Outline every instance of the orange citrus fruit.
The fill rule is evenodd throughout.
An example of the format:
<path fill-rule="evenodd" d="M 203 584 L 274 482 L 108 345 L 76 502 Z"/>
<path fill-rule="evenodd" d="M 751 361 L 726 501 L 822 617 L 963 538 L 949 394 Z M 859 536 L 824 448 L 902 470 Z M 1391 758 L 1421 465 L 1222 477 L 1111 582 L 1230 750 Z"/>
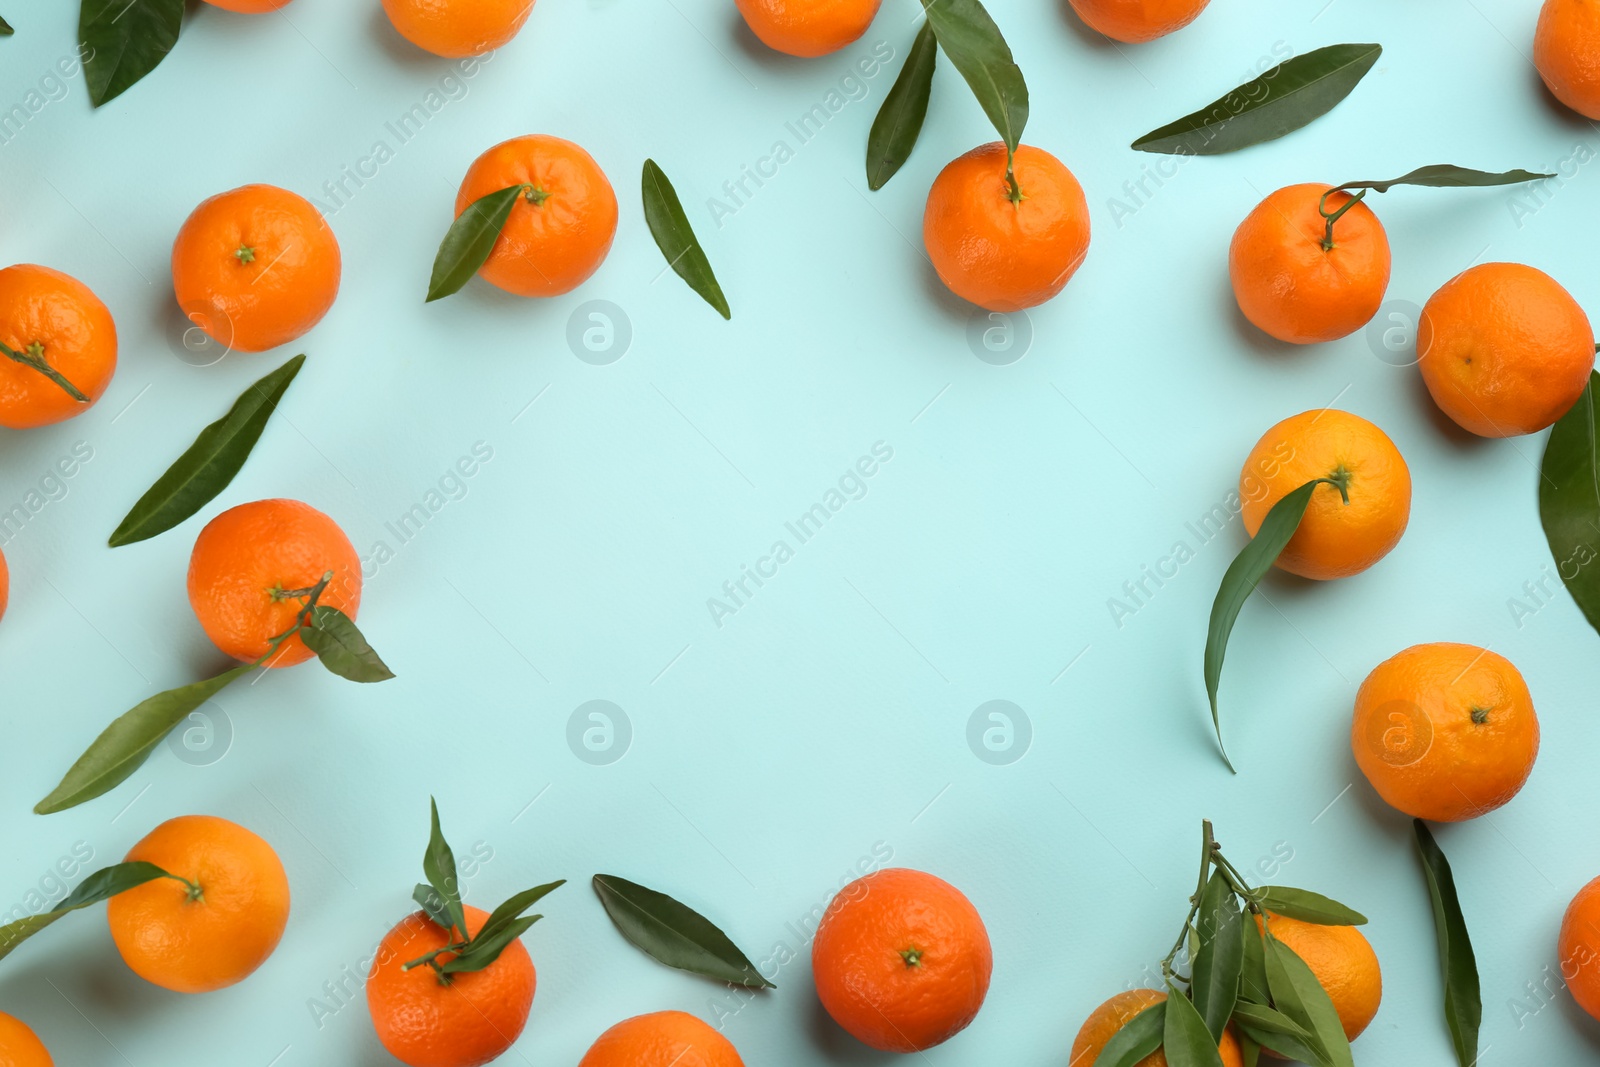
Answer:
<path fill-rule="evenodd" d="M 1249 213 L 1236 230 L 1229 249 L 1229 273 L 1238 308 L 1251 323 L 1278 340 L 1298 344 L 1323 342 L 1346 336 L 1370 322 L 1383 300 L 1390 276 L 1391 256 L 1386 234 L 1375 214 L 1362 202 L 1352 204 L 1334 224 L 1332 248 L 1325 247 L 1326 221 L 1318 208 L 1330 186 L 1312 183 L 1287 186 L 1269 195 Z M 1338 191 L 1327 197 L 1326 206 L 1330 214 L 1350 203 L 1351 195 Z"/>
<path fill-rule="evenodd" d="M 204 0 L 213 6 L 236 13 L 262 13 L 274 11 L 287 5 L 291 0 Z"/>
<path fill-rule="evenodd" d="M 161 824 L 130 850 L 124 860 L 152 862 L 176 878 L 158 878 L 110 898 L 107 917 L 113 939 L 125 963 L 141 978 L 168 989 L 188 993 L 207 992 L 235 984 L 254 972 L 270 955 L 282 938 L 290 908 L 290 887 L 283 867 L 273 848 L 255 833 L 227 820 L 210 816 L 183 816 Z"/>
<path fill-rule="evenodd" d="M 359 608 L 362 580 L 359 556 L 339 526 L 325 514 L 298 500 L 271 499 L 239 505 L 215 517 L 199 534 L 191 554 L 187 583 L 190 604 L 207 635 L 224 653 L 249 663 L 267 654 L 273 638 L 294 628 L 306 598 L 290 594 L 315 587 L 330 571 L 333 575 L 316 604 L 336 608 L 354 620 Z M 282 642 L 265 666 L 283 667 L 301 663 L 313 655 L 298 633 Z"/>
<path fill-rule="evenodd" d="M 1472 818 L 1505 804 L 1520 790 L 1531 772 L 1539 746 L 1539 727 L 1529 691 L 1519 671 L 1505 657 L 1473 645 L 1441 642 L 1411 646 L 1377 666 L 1363 682 L 1356 697 L 1350 741 L 1357 764 L 1377 792 L 1391 806 L 1413 817 L 1449 823 Z"/>
<path fill-rule="evenodd" d="M 527 22 L 535 0 L 383 0 L 383 8 L 397 31 L 414 45 L 436 55 L 453 58 L 484 55 L 510 42 Z"/>
<path fill-rule="evenodd" d="M 1577 1004 L 1592 1017 L 1600 1020 L 1600 878 L 1596 878 L 1584 886 L 1576 895 L 1565 912 L 1558 936 L 1559 967 L 1561 976 Z"/>
<path fill-rule="evenodd" d="M 1567 107 L 1590 119 L 1600 119 L 1600 7 L 1591 0 L 1545 0 L 1538 17 L 1533 46 L 1534 65 L 1550 92 Z"/>
<path fill-rule="evenodd" d="M 85 285 L 68 275 L 46 267 L 24 264 L 0 269 L 0 342 L 14 353 L 42 361 L 89 399 L 81 402 L 38 368 L 0 354 L 0 425 L 15 429 L 27 429 L 59 422 L 85 412 L 103 394 L 115 371 L 117 360 L 117 333 L 110 311 Z"/>
<path fill-rule="evenodd" d="M 845 1030 L 874 1049 L 900 1052 L 921 1051 L 949 1039 L 973 1021 L 987 994 L 992 968 L 992 952 L 986 929 L 976 909 L 960 891 L 932 874 L 893 867 L 866 876 L 845 887 L 830 904 L 819 925 L 812 945 L 812 965 L 819 998 L 830 1016 Z"/>
<path fill-rule="evenodd" d="M 580 1061 L 579 1067 L 743 1067 L 743 1061 L 734 1046 L 720 1033 L 696 1017 L 680 1011 L 663 1011 L 634 1017 L 614 1025 L 599 1037 Z"/>
<path fill-rule="evenodd" d="M 13 1016 L 0 1011 L 0 1067 L 53 1067 L 54 1061 L 41 1041 L 27 1025 Z"/>
<path fill-rule="evenodd" d="M 1115 40 L 1127 43 L 1141 43 L 1169 34 L 1189 24 L 1205 9 L 1210 0 L 1071 0 L 1071 5 L 1079 17 L 1091 28 Z"/>
<path fill-rule="evenodd" d="M 1382 993 L 1382 978 L 1378 959 L 1368 940 L 1356 927 L 1312 924 L 1269 912 L 1267 925 L 1273 937 L 1286 946 L 1305 962 L 1332 1002 L 1348 1040 L 1353 1040 L 1369 1025 L 1379 1009 Z M 1263 921 L 1256 917 L 1257 929 Z"/>
<path fill-rule="evenodd" d="M 768 47 L 793 56 L 815 57 L 834 52 L 857 40 L 865 33 L 878 11 L 882 0 L 736 0 L 737 7 L 752 32 Z"/>
<path fill-rule="evenodd" d="M 479 156 L 465 176 L 455 201 L 457 217 L 477 199 L 513 186 L 525 186 L 479 275 L 495 286 L 520 296 L 547 297 L 570 292 L 595 272 L 609 251 L 617 228 L 618 207 L 613 188 L 595 160 L 577 144 L 551 135 L 529 135 L 502 142 Z"/>
<path fill-rule="evenodd" d="M 1574 404 L 1586 386 L 1595 360 L 1595 336 L 1588 316 L 1567 291 L 1546 273 L 1519 263 L 1486 263 L 1469 268 L 1442 286 L 1425 304 L 1416 336 L 1419 367 L 1433 400 L 1456 423 L 1479 436 L 1502 437 L 1531 433 L 1550 426 Z"/>
<path fill-rule="evenodd" d="M 315 326 L 333 305 L 340 286 L 341 258 L 338 244 L 326 221 L 308 201 L 290 191 L 257 183 L 205 199 L 186 219 L 174 243 L 171 266 L 176 298 L 185 316 L 220 344 L 244 352 L 261 351 L 292 342 Z"/>
<path fill-rule="evenodd" d="M 1111 997 L 1092 1012 L 1081 1027 L 1073 1043 L 1067 1067 L 1092 1067 L 1106 1044 L 1132 1019 L 1146 1009 L 1167 999 L 1167 993 L 1152 989 L 1132 989 Z M 1226 1029 L 1218 1048 L 1224 1067 L 1243 1067 L 1242 1051 L 1232 1029 Z M 1138 1061 L 1135 1067 L 1167 1067 L 1168 1060 L 1160 1049 Z"/>
<path fill-rule="evenodd" d="M 954 294 L 989 311 L 1010 312 L 1037 305 L 1057 295 L 1085 259 L 1090 241 L 1090 220 L 1084 192 L 1073 174 L 1049 152 L 1021 144 L 1015 155 L 1014 173 L 1022 200 L 1015 203 L 1006 174 L 1007 151 L 1003 143 L 995 142 L 974 149 L 947 165 L 934 181 L 927 202 L 922 226 L 926 250 L 939 277 Z"/>
<path fill-rule="evenodd" d="M 0 551 L 0 618 L 3 618 L 8 603 L 9 591 L 9 569 L 4 554 Z"/>
<path fill-rule="evenodd" d="M 410 1067 L 477 1067 L 498 1058 L 515 1042 L 527 1023 L 538 979 L 530 955 L 520 940 L 512 940 L 495 960 L 482 970 L 442 975 L 426 964 L 406 970 L 404 966 L 451 943 L 451 935 L 420 910 L 400 922 L 383 938 L 368 976 L 365 993 L 373 1025 L 384 1049 Z M 476 935 L 489 916 L 479 908 L 463 906 L 469 935 Z M 436 957 L 441 965 L 454 958 L 450 952 Z"/>
<path fill-rule="evenodd" d="M 1409 521 L 1411 484 L 1408 467 L 1390 439 L 1377 426 L 1353 414 L 1331 408 L 1300 413 L 1282 421 L 1262 435 L 1241 470 L 1239 494 L 1246 528 L 1253 538 L 1272 505 L 1313 479 L 1330 478 L 1344 486 L 1350 498 L 1347 505 L 1334 485 L 1321 483 L 1313 492 L 1299 527 L 1275 562 L 1278 568 L 1307 578 L 1323 580 L 1353 575 L 1373 565 L 1397 544 Z"/>

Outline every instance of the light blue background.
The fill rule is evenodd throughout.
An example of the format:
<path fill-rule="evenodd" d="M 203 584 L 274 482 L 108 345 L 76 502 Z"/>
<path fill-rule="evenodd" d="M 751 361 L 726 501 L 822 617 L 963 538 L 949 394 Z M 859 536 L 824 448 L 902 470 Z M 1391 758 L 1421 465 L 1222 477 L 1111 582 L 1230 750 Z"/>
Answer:
<path fill-rule="evenodd" d="M 1417 641 L 1460 640 L 1492 646 L 1523 669 L 1541 712 L 1545 746 L 1528 787 L 1504 810 L 1438 835 L 1453 862 L 1484 979 L 1484 1065 L 1592 1063 L 1600 1032 L 1561 992 L 1536 1001 L 1565 902 L 1600 869 L 1596 637 L 1563 592 L 1518 625 L 1507 601 L 1551 574 L 1534 502 L 1541 438 L 1478 442 L 1441 423 L 1411 366 L 1364 335 L 1291 351 L 1248 329 L 1233 308 L 1224 263 L 1230 232 L 1262 195 L 1286 183 L 1391 177 L 1424 163 L 1567 169 L 1535 202 L 1522 190 L 1399 190 L 1373 200 L 1395 249 L 1391 298 L 1414 305 L 1471 262 L 1533 262 L 1600 309 L 1595 167 L 1596 129 L 1553 106 L 1531 69 L 1532 1 L 1218 0 L 1191 28 L 1151 45 L 1117 48 L 1085 31 L 1062 2 L 992 4 L 1032 89 L 1028 139 L 1063 158 L 1087 188 L 1095 232 L 1086 264 L 1061 297 L 1031 312 L 1032 350 L 1006 367 L 974 358 L 967 309 L 940 288 L 920 250 L 922 199 L 942 164 L 994 135 L 946 63 L 917 152 L 885 191 L 867 194 L 861 167 L 866 130 L 912 38 L 917 4 L 890 0 L 863 41 L 821 61 L 790 61 L 755 44 L 726 0 L 541 0 L 528 25 L 342 205 L 323 191 L 451 70 L 398 39 L 373 1 L 298 0 L 276 16 L 193 10 L 175 53 L 143 84 L 92 114 L 80 76 L 0 148 L 0 259 L 54 265 L 88 282 L 116 314 L 120 370 L 98 407 L 67 425 L 1 436 L 0 507 L 19 501 L 80 441 L 94 456 L 5 547 L 14 580 L 0 639 L 5 698 L 0 904 L 20 903 L 75 846 L 109 864 L 160 820 L 192 811 L 226 815 L 272 840 L 290 870 L 295 908 L 281 949 L 245 984 L 201 998 L 166 993 L 125 970 L 97 909 L 68 919 L 0 965 L 0 1008 L 30 1020 L 64 1064 L 385 1064 L 360 999 L 317 1023 L 311 1004 L 409 908 L 433 792 L 459 854 L 493 851 L 468 884 L 478 904 L 552 877 L 570 878 L 527 939 L 542 979 L 528 1030 L 504 1063 L 572 1064 L 605 1027 L 639 1011 L 737 1006 L 718 986 L 659 967 L 621 942 L 585 882 L 597 870 L 643 880 L 701 908 L 761 959 L 877 848 L 959 885 L 984 913 L 996 948 L 993 989 L 976 1023 L 925 1062 L 1061 1064 L 1082 1017 L 1165 952 L 1192 886 L 1202 815 L 1241 865 L 1292 855 L 1274 877 L 1339 897 L 1369 914 L 1387 995 L 1356 1056 L 1370 1066 L 1448 1062 L 1431 919 L 1406 820 L 1380 804 L 1353 765 L 1346 738 L 1354 689 L 1376 662 Z M 223 693 L 232 746 L 211 765 L 187 765 L 167 746 L 112 796 L 46 819 L 28 811 L 105 722 L 143 697 L 223 666 L 192 617 L 182 583 L 194 534 L 225 506 L 279 494 L 309 501 L 340 521 L 362 553 L 395 550 L 367 584 L 360 623 L 400 678 L 362 688 L 307 665 Z M 1397 441 L 1416 479 L 1411 527 L 1393 555 L 1361 577 L 1318 586 L 1274 576 L 1242 614 L 1224 679 L 1225 725 L 1240 775 L 1227 775 L 1210 742 L 1199 665 L 1210 597 L 1244 535 L 1238 521 L 1203 548 L 1185 528 L 1225 497 L 1252 442 L 1280 417 L 1333 403 L 1376 421 Z M 319 198 L 344 249 L 345 284 L 332 314 L 298 346 L 199 368 L 176 357 L 167 249 L 182 219 L 208 194 L 262 180 Z M 491 143 L 532 131 L 579 140 L 610 174 L 623 208 L 616 246 L 598 274 L 568 297 L 528 302 L 476 282 L 450 301 L 422 305 L 430 263 L 466 166 Z M 1371 39 L 1386 53 L 1352 97 L 1314 126 L 1268 146 L 1178 165 L 1124 146 L 1291 51 Z M 159 539 L 112 552 L 104 539 L 137 495 L 246 384 L 302 347 L 311 357 L 241 476 L 198 517 Z M 750 1064 L 886 1063 L 835 1029 L 817 1009 L 804 950 L 725 1029 Z M 735 309 L 726 325 L 663 268 L 642 221 L 636 176 L 648 154 L 674 179 Z M 705 603 L 880 440 L 894 457 L 737 615 L 714 626 Z M 706 204 L 881 41 L 896 59 L 719 228 Z M 0 107 L 18 102 L 74 44 L 76 3 L 10 3 Z M 632 721 L 632 749 L 609 767 L 581 762 L 565 741 L 572 710 L 593 698 L 615 701 Z M 578 360 L 565 340 L 573 309 L 597 298 L 624 308 L 634 335 L 624 359 L 602 367 Z M 1013 700 L 1031 721 L 1031 748 L 1008 767 L 981 762 L 965 740 L 975 707 Z M 481 441 L 494 455 L 408 544 L 387 530 Z M 1119 628 L 1106 602 L 1182 538 L 1197 555 Z M 1122 187 L 1162 165 L 1171 177 L 1133 201 Z"/>

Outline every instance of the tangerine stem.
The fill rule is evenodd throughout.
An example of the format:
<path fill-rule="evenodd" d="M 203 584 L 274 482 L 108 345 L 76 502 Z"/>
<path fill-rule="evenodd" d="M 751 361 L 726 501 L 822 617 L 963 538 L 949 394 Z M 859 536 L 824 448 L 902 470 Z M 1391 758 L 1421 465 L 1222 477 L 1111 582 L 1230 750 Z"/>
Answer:
<path fill-rule="evenodd" d="M 44 375 L 79 403 L 89 403 L 91 399 L 60 373 L 45 361 L 43 344 L 36 341 L 20 352 L 0 343 L 0 353 L 13 361 L 29 367 Z"/>
<path fill-rule="evenodd" d="M 1319 212 L 1325 220 L 1325 231 L 1321 246 L 1326 253 L 1334 248 L 1333 235 L 1333 226 L 1340 217 L 1364 198 L 1368 190 L 1364 188 L 1351 195 L 1349 200 L 1339 208 L 1330 214 L 1326 208 L 1327 197 L 1335 192 L 1348 191 L 1343 187 L 1335 187 L 1325 192 L 1319 200 Z"/>

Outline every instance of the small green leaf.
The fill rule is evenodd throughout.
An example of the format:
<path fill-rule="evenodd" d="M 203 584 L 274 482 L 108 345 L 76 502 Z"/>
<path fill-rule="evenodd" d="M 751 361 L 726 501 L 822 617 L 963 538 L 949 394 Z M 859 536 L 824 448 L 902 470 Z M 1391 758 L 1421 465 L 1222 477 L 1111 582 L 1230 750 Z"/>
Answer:
<path fill-rule="evenodd" d="M 4 19 L 0 17 L 0 36 L 11 36 L 15 33 L 13 27 Z"/>
<path fill-rule="evenodd" d="M 430 797 L 431 815 L 430 840 L 424 855 L 423 866 L 425 877 L 442 902 L 449 921 L 446 925 L 447 933 L 452 927 L 461 938 L 468 937 L 463 905 L 460 897 L 458 871 L 453 852 L 442 834 L 436 802 Z"/>
<path fill-rule="evenodd" d="M 53 909 L 0 926 L 0 960 L 11 953 L 20 943 L 66 914 L 105 900 L 119 893 L 158 878 L 171 877 L 162 867 L 143 861 L 133 861 L 113 865 L 93 872 Z"/>
<path fill-rule="evenodd" d="M 310 626 L 301 630 L 301 639 L 317 656 L 328 670 L 351 681 L 369 683 L 385 681 L 395 677 L 367 642 L 353 621 L 338 608 L 318 604 L 311 611 Z"/>
<path fill-rule="evenodd" d="M 1357 926 L 1366 924 L 1367 920 L 1365 916 L 1326 896 L 1307 890 L 1278 886 L 1261 886 L 1253 891 L 1258 904 L 1266 910 L 1308 923 L 1335 926 Z"/>
<path fill-rule="evenodd" d="M 185 8 L 185 0 L 81 0 L 79 36 L 85 79 L 93 106 L 98 107 L 120 95 L 154 69 L 166 56 L 177 42 Z"/>
<path fill-rule="evenodd" d="M 137 502 L 109 538 L 109 545 L 115 547 L 146 540 L 181 523 L 218 495 L 242 468 L 281 398 L 306 360 L 303 354 L 294 357 L 247 388 L 223 417 L 204 428 L 193 442 Z"/>
<path fill-rule="evenodd" d="M 1473 1067 L 1478 1057 L 1478 1040 L 1482 1011 L 1478 970 L 1448 861 L 1421 819 L 1414 819 L 1413 824 L 1417 844 L 1428 886 L 1435 924 L 1443 979 L 1445 1017 L 1457 1058 L 1462 1067 Z"/>
<path fill-rule="evenodd" d="M 125 780 L 143 763 L 155 746 L 177 725 L 233 681 L 253 670 L 258 664 L 242 664 L 212 678 L 160 693 L 143 701 L 119 717 L 99 735 L 73 765 L 55 789 L 34 807 L 35 814 L 49 814 L 71 808 L 103 794 Z"/>
<path fill-rule="evenodd" d="M 1328 1067 L 1353 1067 L 1352 1054 L 1338 1014 L 1327 994 L 1306 963 L 1286 945 L 1271 936 L 1269 931 L 1264 940 L 1265 958 L 1270 989 L 1277 1009 L 1304 1029 L 1312 1040 L 1311 1050 L 1320 1054 Z"/>
<path fill-rule="evenodd" d="M 458 292 L 482 267 L 489 257 L 524 187 L 519 184 L 489 194 L 469 204 L 452 223 L 437 252 L 425 302 L 431 302 Z"/>
<path fill-rule="evenodd" d="M 516 918 L 503 925 L 490 937 L 475 937 L 459 954 L 438 968 L 444 974 L 473 972 L 485 969 L 499 958 L 504 949 L 544 916 L 536 915 Z"/>
<path fill-rule="evenodd" d="M 1010 152 L 1014 153 L 1020 142 L 1029 114 L 1029 94 L 1024 78 L 1000 30 L 979 0 L 922 0 L 927 20 L 932 26 L 940 47 L 966 81 Z"/>
<path fill-rule="evenodd" d="M 1543 454 L 1539 484 L 1539 510 L 1541 523 L 1559 575 L 1591 627 L 1600 632 L 1600 567 L 1589 566 L 1600 554 L 1596 536 L 1600 528 L 1600 405 L 1595 400 L 1600 387 L 1600 373 L 1592 372 L 1577 402 L 1553 426 Z"/>
<path fill-rule="evenodd" d="M 642 193 L 645 218 L 655 242 L 673 270 L 726 320 L 731 319 L 729 306 L 707 258 L 696 237 L 674 189 L 666 175 L 653 160 L 647 159 L 643 164 Z"/>
<path fill-rule="evenodd" d="M 1295 1021 L 1282 1013 L 1264 1005 L 1240 1003 L 1232 1020 L 1237 1028 L 1256 1048 L 1269 1047 L 1278 1054 L 1318 1067 L 1328 1067 L 1329 1061 L 1314 1037 Z"/>
<path fill-rule="evenodd" d="M 1091 1067 L 1135 1067 L 1149 1055 L 1162 1047 L 1167 1009 L 1166 1001 L 1154 1004 L 1138 1013 L 1118 1030 L 1104 1046 Z"/>
<path fill-rule="evenodd" d="M 1170 1067 L 1223 1067 L 1217 1043 L 1193 1002 L 1169 982 L 1163 1033 L 1162 1049 Z"/>
<path fill-rule="evenodd" d="M 520 892 L 504 902 L 493 911 L 473 939 L 475 942 L 496 937 L 515 920 L 522 916 L 525 911 L 551 892 L 565 884 L 565 879 L 561 879 Z"/>
<path fill-rule="evenodd" d="M 1203 892 L 1196 921 L 1200 948 L 1192 957 L 1192 987 L 1194 1002 L 1215 1044 L 1221 1040 L 1237 999 L 1243 965 L 1244 935 L 1240 905 L 1222 870 L 1212 872 Z"/>
<path fill-rule="evenodd" d="M 1519 169 L 1502 172 L 1489 172 L 1446 164 L 1422 166 L 1398 178 L 1380 181 L 1362 181 L 1342 183 L 1335 188 L 1342 190 L 1368 189 L 1382 194 L 1394 186 L 1403 185 L 1442 188 L 1487 187 L 1515 184 L 1557 177 L 1551 173 L 1537 173 Z"/>
<path fill-rule="evenodd" d="M 758 989 L 775 987 L 720 929 L 699 913 L 671 897 L 616 876 L 596 874 L 592 883 L 608 915 L 624 938 L 651 957 L 668 966 L 735 985 Z"/>
<path fill-rule="evenodd" d="M 1243 958 L 1239 996 L 1241 1000 L 1260 1005 L 1270 1005 L 1271 999 L 1265 965 L 1263 937 L 1253 916 L 1243 924 Z"/>
<path fill-rule="evenodd" d="M 1341 44 L 1321 48 L 1290 59 L 1237 88 L 1203 108 L 1139 138 L 1130 147 L 1140 151 L 1194 155 L 1208 155 L 1226 153 L 1283 136 L 1325 114 L 1346 97 L 1376 62 L 1383 50 L 1378 44 Z"/>
<path fill-rule="evenodd" d="M 1298 528 L 1316 488 L 1323 483 L 1335 486 L 1348 504 L 1347 491 L 1331 479 L 1319 478 L 1308 482 L 1284 496 L 1268 511 L 1256 533 L 1225 572 L 1211 611 L 1204 656 L 1204 672 L 1212 719 L 1224 761 L 1233 770 L 1222 742 L 1217 697 L 1220 676 L 1229 636 L 1243 604 L 1269 570 Z"/>
<path fill-rule="evenodd" d="M 442 928 L 449 930 L 454 921 L 447 903 L 431 885 L 419 883 L 414 887 L 413 899 L 430 919 Z"/>
<path fill-rule="evenodd" d="M 904 65 L 884 100 L 872 124 L 867 143 L 866 171 L 869 188 L 877 191 L 894 176 L 911 154 L 924 122 L 929 102 L 938 49 L 932 21 L 926 21 L 914 40 Z"/>

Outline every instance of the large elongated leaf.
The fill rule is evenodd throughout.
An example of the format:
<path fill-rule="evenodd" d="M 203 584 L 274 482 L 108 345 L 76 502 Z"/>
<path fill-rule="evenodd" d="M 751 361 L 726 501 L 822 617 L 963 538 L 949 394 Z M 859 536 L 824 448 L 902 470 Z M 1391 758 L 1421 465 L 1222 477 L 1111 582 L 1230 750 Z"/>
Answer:
<path fill-rule="evenodd" d="M 1421 819 L 1414 819 L 1413 827 L 1429 890 L 1438 943 L 1444 988 L 1444 1011 L 1454 1050 L 1461 1067 L 1473 1067 L 1478 1057 L 1478 1038 L 1482 1015 L 1479 979 L 1475 958 L 1448 861 Z"/>
<path fill-rule="evenodd" d="M 1217 1043 L 1193 1002 L 1169 982 L 1163 1033 L 1162 1049 L 1169 1067 L 1223 1067 Z"/>
<path fill-rule="evenodd" d="M 1253 918 L 1244 923 L 1241 977 L 1239 992 L 1240 1003 L 1246 1001 L 1260 1005 L 1270 1005 L 1271 997 L 1265 965 L 1263 937 Z"/>
<path fill-rule="evenodd" d="M 436 254 L 425 303 L 457 293 L 484 265 L 501 233 L 524 187 L 517 185 L 496 191 L 470 203 L 452 223 Z"/>
<path fill-rule="evenodd" d="M 967 83 L 1009 150 L 1014 153 L 1019 144 L 1029 113 L 1029 96 L 1025 81 L 1000 30 L 979 0 L 922 0 L 927 21 L 932 26 L 939 45 Z"/>
<path fill-rule="evenodd" d="M 110 537 L 109 544 L 116 547 L 148 539 L 181 523 L 218 495 L 242 468 L 281 398 L 307 359 L 303 354 L 294 357 L 247 388 L 223 417 L 204 428 L 195 440 L 135 504 Z"/>
<path fill-rule="evenodd" d="M 1223 760 L 1233 770 L 1222 741 L 1217 694 L 1228 639 L 1243 604 L 1269 570 L 1298 528 L 1316 488 L 1321 484 L 1335 485 L 1348 504 L 1347 491 L 1330 479 L 1314 479 L 1287 494 L 1268 511 L 1256 533 L 1225 572 L 1211 611 L 1204 656 L 1204 673 L 1212 718 Z"/>
<path fill-rule="evenodd" d="M 907 160 L 918 138 L 927 113 L 938 49 L 932 21 L 926 21 L 915 38 L 901 70 L 874 119 L 867 142 L 866 169 L 869 188 L 876 191 L 886 184 Z"/>
<path fill-rule="evenodd" d="M 665 965 L 732 984 L 758 989 L 775 987 L 720 929 L 699 913 L 670 897 L 617 876 L 598 874 L 592 880 L 597 894 L 619 932 L 632 944 Z"/>
<path fill-rule="evenodd" d="M 1398 178 L 1378 181 L 1359 181 L 1342 183 L 1335 188 L 1346 190 L 1367 189 L 1380 193 L 1401 185 L 1446 188 L 1502 186 L 1555 177 L 1552 173 L 1538 173 L 1517 169 L 1501 172 L 1489 172 L 1447 164 L 1438 164 L 1419 167 Z"/>
<path fill-rule="evenodd" d="M 499 936 L 503 930 L 508 928 L 539 900 L 565 884 L 564 878 L 519 892 L 509 898 L 493 911 L 475 936 L 473 941 L 486 940 Z"/>
<path fill-rule="evenodd" d="M 1121 1027 L 1104 1046 L 1091 1067 L 1134 1067 L 1163 1045 L 1167 1004 L 1163 1001 L 1146 1008 Z"/>
<path fill-rule="evenodd" d="M 1575 405 L 1554 424 L 1544 451 L 1539 482 L 1539 509 L 1542 526 L 1561 579 L 1592 628 L 1600 632 L 1600 566 L 1590 566 L 1600 554 L 1600 448 L 1600 406 L 1596 399 L 1600 389 L 1600 374 L 1594 371 Z"/>
<path fill-rule="evenodd" d="M 1237 1000 L 1243 964 L 1243 921 L 1237 898 L 1223 873 L 1216 869 L 1209 878 L 1201 898 L 1196 924 L 1200 946 L 1194 956 L 1191 971 L 1194 1003 L 1212 1036 L 1213 1042 L 1220 1041 Z"/>
<path fill-rule="evenodd" d="M 128 778 L 145 760 L 153 749 L 174 727 L 233 681 L 253 670 L 257 664 L 242 664 L 212 678 L 160 693 L 143 701 L 115 720 L 95 740 L 73 765 L 55 789 L 34 807 L 35 814 L 48 814 L 71 808 L 103 794 Z"/>
<path fill-rule="evenodd" d="M 301 631 L 301 640 L 316 654 L 323 665 L 333 673 L 352 681 L 370 683 L 391 679 L 395 676 L 368 643 L 353 621 L 339 609 L 324 605 L 318 605 L 312 609 L 310 626 Z"/>
<path fill-rule="evenodd" d="M 430 837 L 423 861 L 424 874 L 443 906 L 444 911 L 449 917 L 448 929 L 453 927 L 457 936 L 464 938 L 468 937 L 463 905 L 460 894 L 458 870 L 453 851 L 442 833 L 436 802 L 430 797 L 431 819 Z"/>
<path fill-rule="evenodd" d="M 1322 925 L 1364 925 L 1367 921 L 1365 916 L 1344 905 L 1321 894 L 1306 890 L 1281 886 L 1261 886 L 1253 891 L 1257 902 L 1269 911 L 1305 922 Z"/>
<path fill-rule="evenodd" d="M 164 869 L 152 863 L 141 861 L 133 861 L 113 865 L 93 872 L 53 909 L 0 926 L 0 959 L 4 958 L 24 940 L 71 912 L 108 899 L 118 893 L 161 877 L 171 877 Z"/>
<path fill-rule="evenodd" d="M 698 294 L 726 320 L 732 318 L 729 305 L 671 183 L 660 167 L 652 159 L 645 159 L 641 178 L 644 214 L 653 238 L 671 268 Z"/>
<path fill-rule="evenodd" d="M 1242 1003 L 1237 1007 L 1233 1020 L 1234 1025 L 1259 1047 L 1268 1047 L 1278 1054 L 1317 1067 L 1328 1067 L 1328 1060 L 1313 1036 L 1291 1018 L 1265 1005 Z"/>
<path fill-rule="evenodd" d="M 1327 994 L 1306 963 L 1286 945 L 1272 937 L 1270 933 L 1264 940 L 1265 959 L 1269 984 L 1276 1007 L 1308 1033 L 1313 1041 L 1311 1047 L 1329 1067 L 1353 1067 L 1352 1054 L 1338 1014 Z"/>
<path fill-rule="evenodd" d="M 93 106 L 98 107 L 121 94 L 155 68 L 168 54 L 178 39 L 185 7 L 185 0 L 81 0 L 79 36 L 86 83 Z"/>
<path fill-rule="evenodd" d="M 1225 153 L 1283 136 L 1325 114 L 1347 96 L 1377 61 L 1383 49 L 1377 44 L 1341 44 L 1322 48 L 1290 59 L 1224 95 L 1203 108 L 1138 138 L 1131 147 L 1139 151 L 1204 155 Z"/>

